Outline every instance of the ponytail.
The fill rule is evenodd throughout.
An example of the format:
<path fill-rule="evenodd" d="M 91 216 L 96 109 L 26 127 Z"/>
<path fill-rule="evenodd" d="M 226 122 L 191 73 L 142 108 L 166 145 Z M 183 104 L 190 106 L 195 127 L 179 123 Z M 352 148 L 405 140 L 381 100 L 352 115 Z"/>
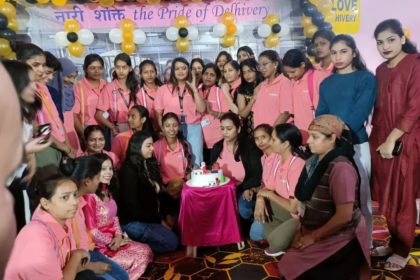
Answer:
<path fill-rule="evenodd" d="M 296 155 L 302 159 L 305 160 L 310 156 L 304 151 L 302 144 L 303 140 L 302 135 L 300 131 L 295 125 L 287 123 L 283 124 L 280 124 L 274 127 L 275 131 L 277 137 L 283 142 L 288 141 L 290 144 L 292 154 Z"/>

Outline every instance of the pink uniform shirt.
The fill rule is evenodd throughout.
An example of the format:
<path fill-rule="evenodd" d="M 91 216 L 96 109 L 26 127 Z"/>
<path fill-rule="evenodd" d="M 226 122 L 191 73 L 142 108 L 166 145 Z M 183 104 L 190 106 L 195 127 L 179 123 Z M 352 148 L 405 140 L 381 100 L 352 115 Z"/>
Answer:
<path fill-rule="evenodd" d="M 98 123 L 95 118 L 96 109 L 102 89 L 106 86 L 106 81 L 101 79 L 99 87 L 94 87 L 85 77 L 73 86 L 73 90 L 75 97 L 75 103 L 73 109 L 73 113 L 77 114 L 82 125 L 85 127 L 89 125 L 97 125 Z M 82 108 L 83 106 L 84 116 L 81 115 Z"/>
<path fill-rule="evenodd" d="M 253 107 L 254 117 L 254 128 L 261 124 L 266 124 L 273 125 L 277 119 L 280 114 L 286 112 L 293 112 L 292 91 L 292 82 L 282 74 L 275 78 L 271 84 L 268 84 L 267 80 L 263 81 L 260 88 L 257 99 Z"/>
<path fill-rule="evenodd" d="M 85 217 L 83 209 L 87 203 L 84 198 L 81 196 L 79 198 L 79 204 L 77 212 L 74 218 L 71 220 L 72 224 L 72 231 L 76 244 L 77 249 L 83 249 L 89 252 L 89 251 L 94 249 L 94 244 L 92 241 L 90 233 L 86 226 Z"/>
<path fill-rule="evenodd" d="M 275 175 L 274 185 L 276 193 L 280 196 L 288 200 L 290 196 L 294 197 L 295 190 L 298 180 L 303 169 L 305 165 L 305 161 L 301 158 L 290 155 L 288 159 L 283 163 L 281 161 L 281 156 L 279 161 L 274 169 Z"/>
<path fill-rule="evenodd" d="M 223 146 L 223 150 L 220 155 L 218 159 L 217 157 L 217 163 L 218 161 L 220 167 L 223 171 L 224 176 L 225 176 L 231 179 L 236 185 L 236 186 L 240 185 L 243 181 L 245 177 L 245 170 L 243 165 L 241 161 L 237 162 L 235 161 L 234 157 L 234 153 L 233 153 L 228 150 L 227 143 L 228 142 L 224 141 Z"/>
<path fill-rule="evenodd" d="M 126 151 L 128 147 L 129 141 L 132 135 L 133 135 L 133 132 L 130 128 L 130 130 L 120 133 L 116 136 L 112 145 L 111 152 L 112 153 L 119 159 L 120 165 L 115 167 L 118 169 L 124 161 L 125 159 Z"/>
<path fill-rule="evenodd" d="M 180 86 L 179 94 L 177 89 L 172 93 L 172 84 L 168 84 L 162 86 L 158 89 L 155 101 L 155 110 L 163 110 L 163 114 L 170 112 L 174 113 L 180 118 L 181 113 L 180 106 L 180 100 L 178 96 L 183 94 L 185 86 Z M 202 115 L 198 112 L 196 108 L 195 101 L 192 94 L 187 90 L 183 99 L 183 112 L 182 114 L 186 115 L 186 124 L 200 124 Z"/>
<path fill-rule="evenodd" d="M 140 93 L 139 91 L 140 97 L 140 105 L 141 105 L 147 109 L 148 109 L 149 113 L 151 118 L 154 118 L 154 110 L 155 105 L 154 104 L 157 93 L 157 90 L 153 90 L 146 86 L 148 85 L 144 84 L 142 88 L 140 88 Z"/>
<path fill-rule="evenodd" d="M 237 94 L 237 89 L 241 84 L 241 78 L 239 77 L 231 87 L 231 93 L 232 97 L 236 96 L 234 95 Z"/>
<path fill-rule="evenodd" d="M 263 167 L 262 182 L 262 186 L 266 187 L 269 189 L 274 190 L 275 184 L 275 176 L 274 172 L 278 162 L 281 160 L 281 157 L 277 154 L 273 152 L 268 157 L 265 155 L 262 156 L 261 161 Z"/>
<path fill-rule="evenodd" d="M 332 75 L 333 73 L 334 67 L 333 63 L 330 64 L 327 69 L 323 69 L 321 66 L 321 63 L 314 65 L 315 70 L 317 70 L 323 72 L 328 76 Z"/>
<path fill-rule="evenodd" d="M 5 279 L 12 280 L 37 280 L 41 279 L 50 280 L 58 280 L 63 278 L 62 268 L 63 269 L 70 257 L 70 252 L 75 249 L 75 244 L 71 232 L 71 223 L 69 219 L 63 227 L 47 212 L 39 207 L 34 213 L 33 218 L 19 233 L 15 241 L 12 253 L 5 271 Z"/>
<path fill-rule="evenodd" d="M 97 105 L 96 109 L 104 112 L 108 111 L 110 115 L 109 117 L 111 122 L 115 122 L 115 115 L 116 117 L 117 123 L 126 123 L 127 121 L 128 113 L 132 106 L 137 105 L 133 102 L 130 103 L 130 92 L 127 92 L 122 89 L 117 79 L 115 79 L 110 83 L 106 84 L 102 90 Z M 139 90 L 136 95 L 136 100 L 137 104 L 141 104 Z M 121 95 L 123 95 L 127 103 L 127 105 Z"/>
<path fill-rule="evenodd" d="M 202 127 L 204 139 L 207 148 L 210 149 L 219 141 L 223 138 L 220 132 L 220 120 L 207 113 L 205 113 L 202 118 Z M 229 106 L 225 97 L 221 89 L 217 86 L 213 86 L 209 92 L 201 90 L 200 91 L 204 100 L 208 102 L 211 110 L 217 112 L 229 112 Z"/>
<path fill-rule="evenodd" d="M 160 164 L 161 175 L 164 184 L 168 184 L 171 180 L 176 179 L 184 179 L 187 165 L 187 160 L 185 157 L 184 150 L 181 144 L 177 140 L 177 147 L 173 152 L 169 147 L 167 143 L 166 138 L 162 138 L 153 144 L 155 156 Z"/>

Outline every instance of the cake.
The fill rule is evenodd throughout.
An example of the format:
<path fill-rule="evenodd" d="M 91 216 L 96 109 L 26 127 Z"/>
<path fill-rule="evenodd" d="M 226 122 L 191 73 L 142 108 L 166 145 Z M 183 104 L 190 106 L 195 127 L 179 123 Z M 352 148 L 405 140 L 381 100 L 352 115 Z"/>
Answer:
<path fill-rule="evenodd" d="M 191 175 L 191 179 L 187 183 L 188 186 L 195 187 L 214 187 L 222 185 L 226 183 L 229 179 L 224 177 L 223 172 L 220 168 L 218 163 L 213 164 L 211 171 L 207 168 L 204 162 L 202 162 L 201 167 L 196 169 L 192 170 Z"/>

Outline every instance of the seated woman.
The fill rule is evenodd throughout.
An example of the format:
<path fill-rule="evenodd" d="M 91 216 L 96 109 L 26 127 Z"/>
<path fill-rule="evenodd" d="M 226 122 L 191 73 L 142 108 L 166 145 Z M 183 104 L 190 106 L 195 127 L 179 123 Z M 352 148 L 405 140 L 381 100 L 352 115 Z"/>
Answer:
<path fill-rule="evenodd" d="M 342 280 L 351 279 L 370 279 L 370 268 L 369 241 L 365 222 L 359 206 L 360 202 L 359 192 L 360 178 L 353 158 L 354 152 L 351 142 L 346 139 L 351 139 L 351 135 L 344 123 L 340 118 L 330 115 L 324 115 L 315 119 L 310 123 L 308 144 L 314 156 L 309 159 L 299 178 L 295 191 L 295 196 L 299 201 L 300 223 L 292 244 L 292 248 L 282 258 L 279 263 L 280 273 L 287 279 L 338 279 Z"/>
<path fill-rule="evenodd" d="M 145 130 L 153 133 L 153 128 L 148 109 L 140 105 L 135 105 L 129 110 L 128 115 L 127 122 L 130 129 L 128 131 L 120 133 L 116 136 L 112 145 L 111 152 L 114 153 L 119 160 L 120 165 L 124 162 L 125 158 L 126 150 L 127 150 L 129 141 L 134 132 L 139 131 Z M 118 170 L 120 166 L 116 164 L 115 165 Z"/>
<path fill-rule="evenodd" d="M 254 214 L 255 220 L 263 225 L 265 235 L 270 246 L 264 251 L 267 255 L 276 257 L 281 255 L 290 247 L 299 223 L 297 216 L 292 216 L 297 213 L 298 203 L 294 193 L 298 179 L 305 164 L 306 154 L 301 150 L 302 146 L 302 136 L 298 128 L 291 124 L 282 124 L 276 126 L 272 133 L 271 148 L 277 158 L 269 168 L 269 180 L 266 181 L 264 177 L 265 188 L 259 191 L 257 197 L 257 201 Z M 268 217 L 266 217 L 266 209 L 268 213 Z"/>
<path fill-rule="evenodd" d="M 118 203 L 118 215 L 121 221 L 122 228 L 132 240 L 140 241 L 149 245 L 154 253 L 164 253 L 171 252 L 177 249 L 178 245 L 178 238 L 172 230 L 174 224 L 174 220 L 170 214 L 171 212 L 168 206 L 170 202 L 168 195 L 161 189 L 162 183 L 158 162 L 154 156 L 154 152 L 152 134 L 146 131 L 139 131 L 134 133 L 129 142 L 126 157 L 119 174 L 121 188 Z"/>
<path fill-rule="evenodd" d="M 237 188 L 239 208 L 239 212 L 242 218 L 248 220 L 252 219 L 253 210 L 255 206 L 255 198 L 248 200 L 242 199 L 244 191 L 251 190 L 261 185 L 262 170 L 261 159 L 262 153 L 253 142 L 249 141 L 246 132 L 241 130 L 239 117 L 233 113 L 226 113 L 221 119 L 221 131 L 223 139 L 216 143 L 213 148 L 211 154 L 210 167 L 217 161 L 225 176 L 230 178 L 236 184 Z M 258 240 L 265 238 L 262 236 L 253 238 Z"/>
<path fill-rule="evenodd" d="M 91 157 L 99 159 L 102 163 L 102 167 L 100 180 L 101 184 L 94 194 L 88 194 L 84 196 L 87 204 L 83 209 L 85 216 L 87 228 L 89 229 L 92 236 L 92 241 L 95 243 L 96 249 L 124 268 L 128 273 L 131 280 L 136 280 L 140 278 L 146 269 L 148 264 L 152 261 L 153 255 L 149 246 L 124 238 L 117 215 L 117 206 L 112 196 L 118 189 L 118 181 L 114 173 L 114 167 L 112 161 L 108 155 L 104 154 L 96 154 Z"/>
<path fill-rule="evenodd" d="M 81 279 L 83 273 L 94 273 L 86 269 L 84 266 L 89 260 L 89 253 L 82 249 L 76 250 L 74 242 L 71 238 L 71 220 L 75 215 L 77 211 L 79 203 L 78 190 L 76 183 L 72 180 L 61 175 L 53 175 L 38 185 L 36 193 L 40 199 L 40 203 L 41 207 L 35 212 L 32 219 L 20 232 L 15 241 L 12 253 L 5 271 L 5 279 L 20 279 L 24 280 L 53 279 Z M 97 278 L 93 274 L 93 278 L 84 278 L 87 279 L 93 279 Z"/>

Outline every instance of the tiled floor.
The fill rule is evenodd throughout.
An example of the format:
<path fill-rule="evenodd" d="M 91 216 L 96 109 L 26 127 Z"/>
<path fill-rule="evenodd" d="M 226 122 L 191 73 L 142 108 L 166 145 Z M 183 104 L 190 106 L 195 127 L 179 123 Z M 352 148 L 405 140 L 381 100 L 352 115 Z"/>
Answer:
<path fill-rule="evenodd" d="M 268 245 L 258 244 L 248 241 L 245 249 L 239 252 L 236 244 L 214 247 L 207 247 L 199 248 L 197 258 L 191 258 L 185 257 L 185 250 L 180 250 L 172 254 L 156 256 L 154 262 L 150 264 L 145 274 L 141 279 L 158 280 L 240 280 L 279 279 L 277 264 L 278 259 L 264 255 L 264 248 Z M 372 259 L 372 279 L 379 280 L 392 280 L 396 279 L 409 280 L 420 280 L 420 235 L 416 240 L 411 254 L 412 258 L 406 268 L 400 272 L 393 273 L 383 270 L 385 259 Z M 386 243 L 389 237 L 387 231 L 385 219 L 379 215 L 377 207 L 375 204 L 373 208 L 374 216 L 374 246 Z"/>

